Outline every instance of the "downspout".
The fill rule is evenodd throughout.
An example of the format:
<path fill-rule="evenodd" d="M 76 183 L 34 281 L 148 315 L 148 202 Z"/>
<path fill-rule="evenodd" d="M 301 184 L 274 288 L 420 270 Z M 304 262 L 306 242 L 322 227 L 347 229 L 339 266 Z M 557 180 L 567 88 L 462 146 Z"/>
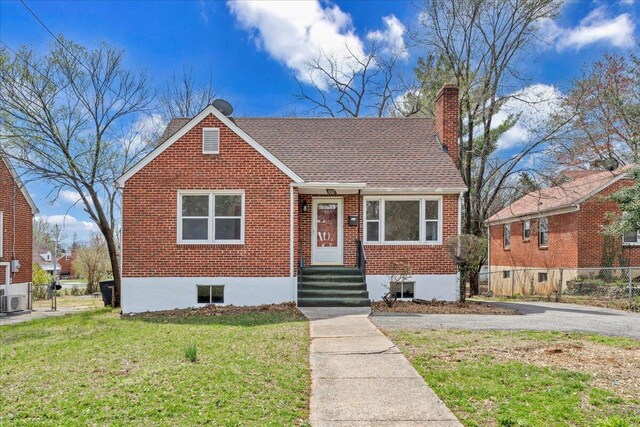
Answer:
<path fill-rule="evenodd" d="M 487 276 L 488 292 L 490 296 L 491 294 L 491 264 L 490 260 L 491 254 L 490 250 L 491 244 L 491 228 L 490 224 L 487 224 Z"/>
<path fill-rule="evenodd" d="M 297 303 L 297 291 L 296 281 L 294 275 L 294 187 L 292 183 L 290 186 L 290 255 L 290 271 L 289 273 L 291 282 L 292 296 L 292 300 Z"/>
<path fill-rule="evenodd" d="M 457 230 L 458 238 L 459 240 L 461 235 L 462 229 L 462 206 L 464 194 L 464 190 L 459 193 L 458 204 L 458 225 Z M 457 293 L 457 299 L 460 300 L 460 294 L 459 290 L 461 285 L 461 274 L 458 268 L 457 275 L 457 282 L 458 286 Z M 459 252 L 459 243 L 457 249 Z"/>

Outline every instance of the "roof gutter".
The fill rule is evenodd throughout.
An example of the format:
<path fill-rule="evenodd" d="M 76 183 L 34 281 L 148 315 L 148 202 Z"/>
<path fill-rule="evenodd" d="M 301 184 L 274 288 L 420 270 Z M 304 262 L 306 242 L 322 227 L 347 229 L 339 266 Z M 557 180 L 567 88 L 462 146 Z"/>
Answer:
<path fill-rule="evenodd" d="M 529 213 L 521 215 L 504 218 L 493 220 L 486 220 L 485 223 L 488 226 L 506 224 L 517 221 L 533 219 L 540 218 L 540 217 L 558 215 L 575 212 L 580 210 L 580 204 L 574 204 L 570 206 L 548 210 L 544 210 L 533 213 Z"/>

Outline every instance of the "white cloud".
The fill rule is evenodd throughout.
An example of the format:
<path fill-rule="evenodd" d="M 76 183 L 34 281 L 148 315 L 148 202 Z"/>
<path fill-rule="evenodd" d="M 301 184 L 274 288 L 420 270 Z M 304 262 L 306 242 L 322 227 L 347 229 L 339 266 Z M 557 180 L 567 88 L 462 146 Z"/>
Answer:
<path fill-rule="evenodd" d="M 405 44 L 404 35 L 406 31 L 406 28 L 393 14 L 382 18 L 386 29 L 369 32 L 367 35 L 367 40 L 383 43 L 387 52 L 404 58 L 408 58 L 408 52 Z"/>
<path fill-rule="evenodd" d="M 76 191 L 72 190 L 68 190 L 64 189 L 66 190 L 61 190 L 59 193 L 59 198 L 64 201 L 73 204 L 77 203 L 81 201 L 81 197 L 79 193 Z"/>
<path fill-rule="evenodd" d="M 74 216 L 68 215 L 38 215 L 36 219 L 40 218 L 53 225 L 59 225 L 63 234 L 70 236 L 77 234 L 80 239 L 86 239 L 90 233 L 99 231 L 98 225 L 91 221 L 84 221 L 76 219 Z"/>
<path fill-rule="evenodd" d="M 151 143 L 156 140 L 162 130 L 166 127 L 166 123 L 160 114 L 151 114 L 149 115 L 143 115 L 133 122 L 129 131 L 125 136 L 121 138 L 121 143 L 129 149 L 132 153 L 136 153 L 146 148 L 147 144 Z"/>
<path fill-rule="evenodd" d="M 326 88 L 326 83 L 321 74 L 310 69 L 308 65 L 310 61 L 317 61 L 322 55 L 333 59 L 339 68 L 338 72 L 348 74 L 359 67 L 357 61 L 365 57 L 365 47 L 362 39 L 357 35 L 350 15 L 344 12 L 336 5 L 323 4 L 318 0 L 313 1 L 244 1 L 240 2 L 228 1 L 227 5 L 242 27 L 252 32 L 258 47 L 263 49 L 274 58 L 293 70 L 300 80 L 307 83 L 315 82 L 320 88 Z M 403 36 L 406 28 L 392 15 L 384 18 L 385 30 L 369 32 L 370 41 L 383 37 L 390 52 L 404 47 Z"/>
<path fill-rule="evenodd" d="M 497 143 L 499 150 L 507 150 L 530 141 L 536 131 L 542 128 L 551 114 L 559 110 L 563 94 L 554 86 L 542 84 L 534 84 L 512 94 L 492 120 L 492 128 L 497 127 L 506 121 L 510 115 L 520 115 L 517 123 L 501 136 Z"/>
<path fill-rule="evenodd" d="M 550 42 L 555 43 L 556 49 L 560 51 L 571 48 L 578 50 L 591 44 L 598 43 L 605 43 L 615 47 L 619 47 L 623 48 L 632 46 L 634 43 L 634 38 L 635 24 L 632 19 L 630 14 L 625 13 L 612 18 L 608 16 L 604 7 L 598 7 L 592 11 L 582 19 L 577 27 L 571 28 L 563 28 L 559 26 L 552 21 L 548 21 L 544 27 L 544 32 Z"/>
<path fill-rule="evenodd" d="M 620 0 L 620 4 L 627 6 L 632 6 L 635 2 L 635 0 Z"/>

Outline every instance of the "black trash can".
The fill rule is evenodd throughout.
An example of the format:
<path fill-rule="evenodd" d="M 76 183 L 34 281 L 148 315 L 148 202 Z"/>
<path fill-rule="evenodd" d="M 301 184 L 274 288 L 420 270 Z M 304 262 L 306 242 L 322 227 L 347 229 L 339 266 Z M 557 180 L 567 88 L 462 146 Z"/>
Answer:
<path fill-rule="evenodd" d="M 100 290 L 105 307 L 106 306 L 112 306 L 113 289 L 114 285 L 114 280 L 99 281 Z"/>

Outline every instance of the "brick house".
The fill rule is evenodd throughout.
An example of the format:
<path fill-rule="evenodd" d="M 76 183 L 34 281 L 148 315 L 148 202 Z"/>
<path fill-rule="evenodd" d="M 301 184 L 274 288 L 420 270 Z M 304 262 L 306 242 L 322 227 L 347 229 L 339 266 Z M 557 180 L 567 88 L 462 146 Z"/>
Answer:
<path fill-rule="evenodd" d="M 618 205 L 605 197 L 632 183 L 625 173 L 634 166 L 625 166 L 612 171 L 567 172 L 562 174 L 563 184 L 527 194 L 489 218 L 487 222 L 489 233 L 489 270 L 493 288 L 499 286 L 501 281 L 511 279 L 511 271 L 519 269 L 540 269 L 538 281 L 550 279 L 545 272 L 549 269 L 565 269 L 594 268 L 612 266 L 640 266 L 640 231 L 626 234 L 619 238 L 607 238 L 602 231 L 609 213 L 621 213 Z M 564 280 L 572 279 L 565 275 Z M 568 274 L 575 274 L 576 269 Z"/>
<path fill-rule="evenodd" d="M 169 123 L 155 150 L 116 181 L 122 192 L 122 306 L 124 312 L 168 309 L 214 303 L 246 305 L 295 301 L 300 305 L 364 305 L 383 296 L 393 261 L 408 261 L 413 271 L 411 282 L 396 290 L 399 296 L 455 301 L 458 294 L 457 268 L 446 253 L 444 241 L 459 234 L 461 197 L 466 188 L 456 167 L 458 160 L 458 89 L 445 85 L 438 96 L 436 120 L 425 118 L 229 118 L 210 105 L 194 118 L 176 118 Z"/>
<path fill-rule="evenodd" d="M 7 294 L 27 294 L 27 285 L 32 279 L 32 232 L 33 218 L 38 212 L 37 208 L 20 179 L 8 160 L 0 154 L 0 289 Z M 18 262 L 20 268 L 16 268 Z"/>
<path fill-rule="evenodd" d="M 60 277 L 64 279 L 77 279 L 77 274 L 75 270 L 74 263 L 77 254 L 75 250 L 71 249 L 71 250 L 64 253 L 58 258 L 58 262 L 60 266 L 59 273 Z"/>

